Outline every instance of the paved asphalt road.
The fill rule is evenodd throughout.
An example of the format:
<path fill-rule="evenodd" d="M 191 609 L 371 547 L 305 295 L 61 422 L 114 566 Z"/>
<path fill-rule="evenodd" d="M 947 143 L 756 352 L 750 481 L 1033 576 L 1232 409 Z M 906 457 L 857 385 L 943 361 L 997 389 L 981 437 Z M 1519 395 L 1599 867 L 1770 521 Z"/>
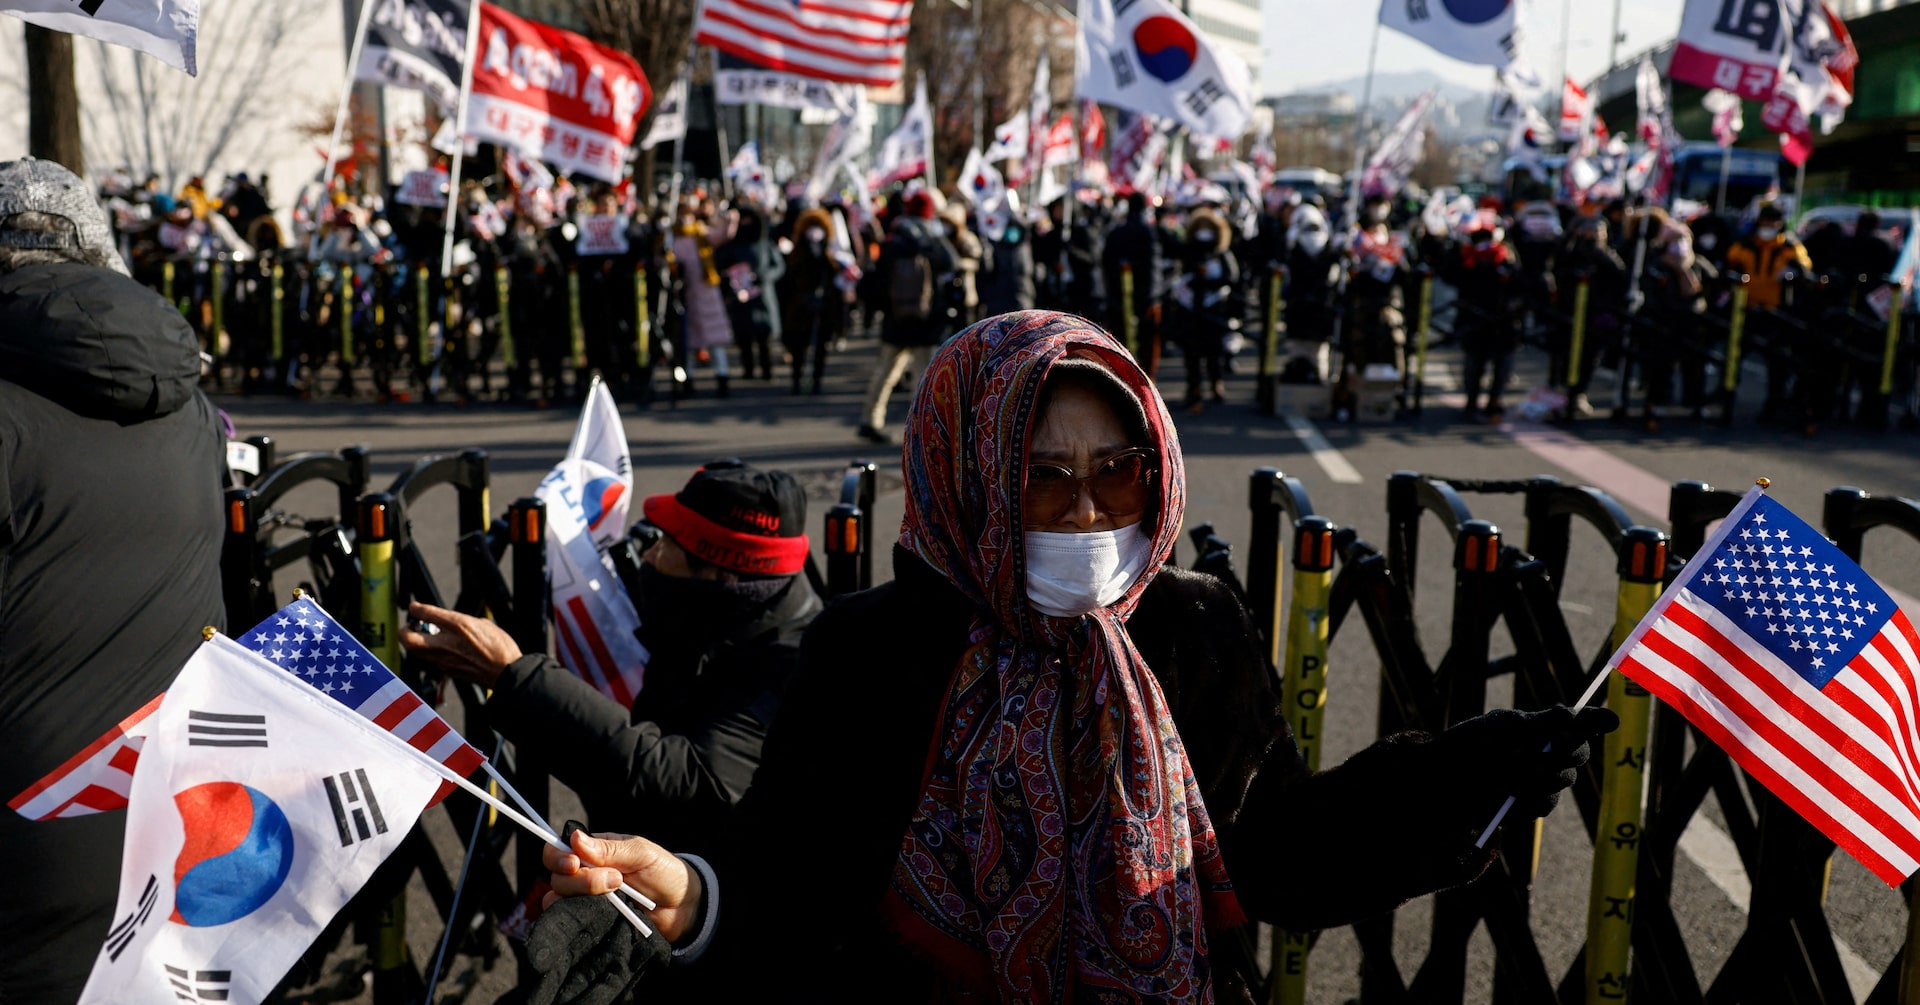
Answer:
<path fill-rule="evenodd" d="M 1176 414 L 1188 467 L 1188 526 L 1209 521 L 1241 548 L 1235 563 L 1245 570 L 1247 475 L 1258 466 L 1274 466 L 1307 481 L 1317 511 L 1385 546 L 1384 481 L 1397 469 L 1466 478 L 1506 479 L 1544 474 L 1609 490 L 1637 520 L 1663 528 L 1667 484 L 1691 478 L 1738 490 L 1766 475 L 1774 496 L 1817 523 L 1823 492 L 1846 483 L 1880 494 L 1920 496 L 1920 436 L 1830 428 L 1810 438 L 1744 422 L 1731 430 L 1688 420 L 1669 420 L 1657 434 L 1595 418 L 1561 430 L 1518 421 L 1495 427 L 1460 418 L 1456 354 L 1440 349 L 1429 370 L 1427 407 L 1419 419 L 1342 426 L 1260 416 L 1251 407 L 1250 359 L 1230 385 L 1231 403 L 1196 415 Z M 783 383 L 736 382 L 731 399 L 713 398 L 709 381 L 680 406 L 624 407 L 638 493 L 672 492 L 701 461 L 727 455 L 795 471 L 808 483 L 815 549 L 839 471 L 852 457 L 871 458 L 882 466 L 876 540 L 887 541 L 901 514 L 898 450 L 866 444 L 853 435 L 872 342 L 856 341 L 834 361 L 823 397 L 789 397 Z M 494 510 L 532 491 L 570 439 L 576 412 L 570 407 L 456 406 L 223 397 L 241 435 L 270 434 L 283 453 L 365 444 L 373 450 L 377 485 L 384 485 L 417 457 L 479 446 L 491 454 Z M 1716 974 L 1744 924 L 1747 891 L 1710 803 L 1686 841 L 1676 885 L 1677 912 L 1703 983 Z M 1550 973 L 1563 973 L 1583 938 L 1589 852 L 1576 815 L 1564 806 L 1546 822 L 1532 923 Z M 1861 997 L 1893 956 L 1903 935 L 1906 915 L 1899 898 L 1843 854 L 1835 858 L 1828 912 Z M 1336 763 L 1374 738 L 1378 662 L 1357 620 L 1333 643 L 1325 764 Z M 1613 564 L 1597 534 L 1577 535 L 1560 607 L 1582 652 L 1597 653 L 1613 619 Z M 1450 547 L 1431 523 L 1419 559 L 1420 622 L 1427 650 L 1437 658 L 1448 625 Z M 1341 1002 L 1357 993 L 1357 946 L 1348 930 L 1325 933 L 1311 958 L 1310 1001 Z M 1920 543 L 1887 534 L 1869 540 L 1866 568 L 1884 584 L 1911 597 L 1920 594 Z M 452 493 L 424 498 L 411 519 L 441 582 L 452 583 Z M 494 1002 L 513 982 L 511 959 L 483 974 L 462 958 L 448 987 L 473 1002 Z M 1423 954 L 1429 905 L 1419 900 L 1403 909 L 1397 931 L 1403 972 Z M 1516 496 L 1470 497 L 1475 515 L 1493 519 L 1518 542 L 1524 524 Z M 409 926 L 414 957 L 430 961 L 436 932 L 417 882 Z M 1485 1000 L 1492 965 L 1484 930 L 1473 942 L 1467 1001 Z M 286 509 L 309 516 L 329 511 L 325 495 L 294 495 Z M 437 812 L 431 817 L 436 842 L 454 862 L 459 842 Z M 318 990 L 289 1000 L 371 1000 L 350 980 L 341 994 Z M 1516 385 L 1538 384 L 1542 360 L 1526 357 Z M 1177 400 L 1181 362 L 1176 356 L 1161 375 Z M 352 949 L 333 960 L 335 974 L 351 970 Z M 899 392 L 891 412 L 896 428 L 908 400 Z M 1495 656 L 1512 649 L 1503 632 L 1495 632 Z M 1610 374 L 1601 374 L 1596 399 L 1611 394 Z M 1489 704 L 1506 700 L 1497 682 Z M 890 575 L 884 554 L 875 575 Z"/>

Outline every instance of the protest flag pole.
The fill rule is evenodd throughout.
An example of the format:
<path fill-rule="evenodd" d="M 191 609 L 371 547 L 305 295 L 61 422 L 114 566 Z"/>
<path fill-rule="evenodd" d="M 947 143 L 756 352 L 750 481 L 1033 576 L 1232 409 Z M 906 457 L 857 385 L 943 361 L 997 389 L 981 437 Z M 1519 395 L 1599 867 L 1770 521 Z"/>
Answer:
<path fill-rule="evenodd" d="M 1353 177 L 1348 189 L 1346 212 L 1348 226 L 1356 224 L 1360 198 L 1359 192 L 1364 165 L 1365 151 L 1363 143 L 1369 116 L 1381 23 L 1377 15 L 1372 34 L 1360 106 L 1355 117 L 1352 133 L 1352 154 Z"/>
<path fill-rule="evenodd" d="M 444 226 L 441 264 L 443 281 L 447 280 L 451 272 L 455 227 L 467 136 L 467 122 L 471 93 L 474 62 L 477 54 L 479 17 L 483 0 L 469 0 L 470 5 L 463 59 L 461 82 L 455 112 L 455 149 L 448 182 L 448 195 Z"/>
<path fill-rule="evenodd" d="M 692 83 L 693 67 L 697 52 L 697 28 L 703 13 L 704 4 L 696 4 L 693 21 L 696 31 L 689 38 L 686 55 L 679 78 L 683 103 L 681 113 L 687 125 L 691 126 Z M 681 134 L 675 141 L 667 211 L 670 227 L 677 223 L 683 182 L 684 157 L 688 131 L 683 127 Z"/>
<path fill-rule="evenodd" d="M 361 0 L 357 24 L 346 62 L 346 73 L 339 100 L 321 178 L 322 196 L 310 238 L 308 253 L 309 260 L 317 255 L 323 217 L 331 207 L 334 168 L 338 161 L 337 155 L 357 74 L 357 70 L 370 24 L 372 12 L 379 0 Z"/>

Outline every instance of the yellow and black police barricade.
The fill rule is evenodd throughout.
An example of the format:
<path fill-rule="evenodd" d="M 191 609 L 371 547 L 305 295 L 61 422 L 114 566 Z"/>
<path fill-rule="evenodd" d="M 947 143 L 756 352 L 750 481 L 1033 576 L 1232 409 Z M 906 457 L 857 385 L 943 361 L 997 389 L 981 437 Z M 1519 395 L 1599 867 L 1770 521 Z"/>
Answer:
<path fill-rule="evenodd" d="M 826 574 L 824 578 L 824 596 L 835 596 L 872 587 L 873 548 L 870 540 L 874 500 L 877 492 L 877 466 L 872 462 L 861 459 L 851 463 L 843 474 L 839 501 L 828 512 L 825 525 Z"/>
<path fill-rule="evenodd" d="M 1281 265 L 1269 266 L 1263 291 L 1264 310 L 1256 395 L 1256 407 L 1263 414 L 1272 415 L 1276 409 L 1275 383 L 1278 379 L 1278 357 L 1281 340 L 1281 322 L 1284 312 L 1283 292 L 1285 271 Z"/>
<path fill-rule="evenodd" d="M 370 456 L 364 447 L 348 447 L 334 453 L 314 452 L 301 454 L 274 465 L 242 487 L 228 488 L 223 499 L 225 531 L 221 559 L 223 597 L 229 625 L 250 625 L 270 615 L 280 606 L 274 586 L 275 574 L 305 561 L 305 579 L 325 607 L 349 624 L 359 607 L 360 593 L 351 539 L 356 525 L 357 501 L 370 482 Z M 278 504 L 293 490 L 318 482 L 330 483 L 336 490 L 337 508 L 330 516 L 304 517 L 286 513 Z M 288 539 L 285 535 L 294 530 L 299 535 Z"/>
<path fill-rule="evenodd" d="M 1613 671 L 1607 684 L 1606 706 L 1620 716 L 1620 728 L 1606 736 L 1602 747 L 1600 811 L 1595 831 L 1584 965 L 1584 1001 L 1589 1005 L 1626 999 L 1637 879 L 1643 836 L 1652 699 L 1649 693 L 1624 675 Z M 1636 525 L 1625 533 L 1618 547 L 1618 584 L 1614 624 L 1610 640 L 1616 645 L 1624 641 L 1659 596 L 1667 564 L 1667 538 L 1663 531 Z"/>
<path fill-rule="evenodd" d="M 1291 552 L 1293 573 L 1283 660 L 1281 664 L 1283 711 L 1308 770 L 1319 770 L 1324 712 L 1327 700 L 1327 655 L 1330 638 L 1330 603 L 1334 550 L 1334 524 L 1324 517 L 1308 516 L 1295 521 Z M 1306 998 L 1306 972 L 1311 933 L 1274 929 L 1270 976 L 1272 1005 L 1304 1005 Z"/>
<path fill-rule="evenodd" d="M 1722 360 L 1723 364 L 1720 393 L 1721 407 L 1720 421 L 1723 426 L 1731 426 L 1735 407 L 1747 318 L 1747 308 L 1751 276 L 1743 274 L 1736 277 L 1732 292 L 1727 341 Z"/>

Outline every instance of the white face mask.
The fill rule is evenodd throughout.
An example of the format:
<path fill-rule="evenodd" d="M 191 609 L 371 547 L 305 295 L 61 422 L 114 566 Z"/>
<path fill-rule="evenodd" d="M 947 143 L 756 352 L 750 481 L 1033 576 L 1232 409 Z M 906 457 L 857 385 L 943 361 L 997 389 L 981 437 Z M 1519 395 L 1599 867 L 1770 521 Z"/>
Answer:
<path fill-rule="evenodd" d="M 1779 232 L 1777 228 L 1765 227 L 1761 227 L 1756 229 L 1756 234 L 1760 240 L 1770 241 L 1776 238 Z"/>
<path fill-rule="evenodd" d="M 1082 533 L 1026 531 L 1024 535 L 1028 600 L 1039 612 L 1058 617 L 1077 617 L 1120 600 L 1144 572 L 1152 558 L 1152 540 L 1144 533 L 1143 524 L 1138 523 L 1115 531 Z"/>

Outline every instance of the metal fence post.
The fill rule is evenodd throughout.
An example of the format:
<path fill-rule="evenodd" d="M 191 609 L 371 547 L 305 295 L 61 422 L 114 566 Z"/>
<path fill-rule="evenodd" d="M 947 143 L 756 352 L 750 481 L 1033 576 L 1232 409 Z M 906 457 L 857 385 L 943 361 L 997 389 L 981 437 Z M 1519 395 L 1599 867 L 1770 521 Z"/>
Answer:
<path fill-rule="evenodd" d="M 1588 309 L 1590 297 L 1590 277 L 1582 275 L 1578 278 L 1575 291 L 1566 379 L 1566 386 L 1569 396 L 1569 414 L 1571 414 L 1571 397 L 1581 378 Z"/>
<path fill-rule="evenodd" d="M 1615 671 L 1608 682 L 1607 707 L 1621 717 L 1621 727 L 1604 738 L 1599 819 L 1595 832 L 1584 973 L 1585 1001 L 1590 1005 L 1623 1000 L 1626 994 L 1634 901 L 1645 810 L 1648 747 L 1652 700 L 1647 690 Z M 1666 564 L 1667 540 L 1665 533 L 1642 525 L 1627 530 L 1619 549 L 1616 616 L 1611 639 L 1623 641 L 1658 598 Z"/>
<path fill-rule="evenodd" d="M 495 266 L 494 277 L 496 296 L 496 314 L 499 336 L 498 344 L 503 366 L 510 371 L 516 365 L 515 347 L 511 321 L 510 299 L 511 293 L 511 274 L 505 266 Z M 508 381 L 512 379 L 509 373 Z"/>
<path fill-rule="evenodd" d="M 1431 268 L 1423 266 L 1420 270 L 1420 286 L 1416 330 L 1416 355 L 1413 392 L 1413 414 L 1418 415 L 1422 412 L 1427 357 L 1430 338 L 1434 276 Z"/>
<path fill-rule="evenodd" d="M 284 352 L 283 344 L 284 274 L 283 266 L 276 260 L 270 269 L 270 301 L 269 320 L 271 355 L 277 374 Z"/>
<path fill-rule="evenodd" d="M 1727 347 L 1724 356 L 1724 369 L 1722 377 L 1722 412 L 1720 418 L 1722 425 L 1730 425 L 1734 410 L 1741 356 L 1742 341 L 1744 333 L 1750 276 L 1741 275 L 1733 290 L 1729 323 Z"/>
<path fill-rule="evenodd" d="M 1279 334 L 1283 305 L 1283 268 L 1277 265 L 1269 267 L 1266 288 L 1266 307 L 1261 341 L 1256 402 L 1258 410 L 1263 414 L 1273 414 L 1276 407 L 1277 358 L 1280 340 Z"/>
<path fill-rule="evenodd" d="M 352 317 L 354 308 L 353 277 L 351 267 L 343 267 L 340 272 L 336 301 L 340 338 L 340 356 L 343 366 L 349 366 L 355 362 L 354 334 L 352 324 Z"/>
<path fill-rule="evenodd" d="M 1134 278 L 1131 263 L 1122 262 L 1120 274 L 1120 293 L 1123 343 L 1130 355 L 1138 359 L 1138 319 L 1134 312 Z"/>
<path fill-rule="evenodd" d="M 1281 593 L 1280 533 L 1282 508 L 1275 490 L 1282 477 L 1280 470 L 1264 466 L 1251 472 L 1249 487 L 1250 532 L 1245 587 L 1252 622 L 1266 644 L 1267 658 L 1278 666 L 1282 655 L 1281 622 L 1278 604 Z"/>

